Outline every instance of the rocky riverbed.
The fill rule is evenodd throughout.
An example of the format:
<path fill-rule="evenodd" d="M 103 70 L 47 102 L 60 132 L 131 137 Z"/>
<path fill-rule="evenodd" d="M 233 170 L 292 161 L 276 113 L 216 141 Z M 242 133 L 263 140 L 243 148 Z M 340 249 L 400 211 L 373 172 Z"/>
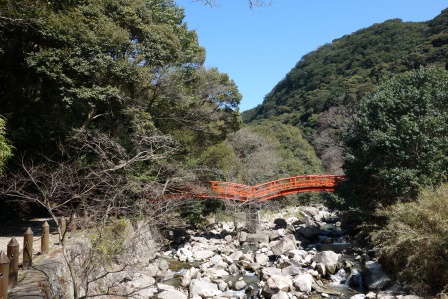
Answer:
<path fill-rule="evenodd" d="M 145 269 L 144 279 L 152 279 L 153 285 L 145 290 L 144 297 L 167 299 L 199 298 L 270 298 L 274 299 L 309 298 L 419 298 L 408 293 L 406 288 L 394 282 L 375 259 L 373 251 L 349 242 L 346 233 L 344 220 L 338 212 L 330 211 L 323 206 L 293 207 L 274 214 L 261 216 L 258 231 L 254 233 L 249 233 L 242 222 L 223 222 L 212 225 L 206 230 L 186 230 L 172 233 L 172 241 L 166 249 L 156 254 L 156 258 Z M 135 287 L 140 279 L 129 278 L 127 285 Z"/>
<path fill-rule="evenodd" d="M 392 280 L 375 258 L 374 250 L 354 242 L 345 215 L 322 206 L 290 207 L 277 212 L 259 215 L 259 220 L 248 227 L 244 217 L 231 221 L 214 222 L 202 229 L 181 229 L 168 232 L 168 238 L 160 236 L 145 223 L 128 225 L 124 235 L 128 237 L 125 253 L 115 257 L 113 264 L 96 265 L 98 280 L 91 278 L 90 285 L 85 281 L 89 276 L 78 277 L 79 293 L 85 293 L 87 287 L 100 293 L 106 290 L 110 293 L 100 298 L 119 298 L 121 294 L 127 294 L 134 298 L 186 299 L 191 298 L 197 299 L 254 298 L 288 299 L 297 298 L 381 298 L 385 299 L 394 298 L 412 299 L 419 297 L 409 294 L 411 288 L 400 285 Z M 86 253 L 94 251 L 88 230 L 71 236 L 68 251 L 74 266 L 79 263 L 79 269 L 86 269 Z M 50 270 L 49 294 L 58 298 L 70 298 L 70 280 L 65 270 Z M 64 264 L 56 247 L 52 254 L 42 260 L 43 265 Z M 58 264 L 46 260 L 60 258 Z"/>

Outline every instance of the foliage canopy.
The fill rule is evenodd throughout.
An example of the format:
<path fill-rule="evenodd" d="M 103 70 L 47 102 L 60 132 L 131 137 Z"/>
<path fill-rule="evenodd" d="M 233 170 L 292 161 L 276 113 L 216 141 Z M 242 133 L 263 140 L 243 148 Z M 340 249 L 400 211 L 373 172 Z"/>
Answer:
<path fill-rule="evenodd" d="M 8 170 L 10 179 L 25 177 L 28 183 L 21 185 L 20 190 L 4 189 L 16 198 L 24 198 L 33 192 L 37 194 L 35 202 L 45 203 L 60 202 L 54 195 L 39 191 L 49 186 L 33 186 L 32 179 L 27 173 L 35 177 L 44 176 L 41 184 L 52 184 L 52 176 L 59 179 L 57 190 L 63 193 L 69 190 L 83 198 L 65 200 L 73 203 L 54 213 L 67 213 L 66 209 L 80 209 L 83 205 L 98 204 L 91 198 L 113 198 L 115 202 L 105 200 L 105 204 L 129 208 L 139 197 L 159 197 L 169 186 L 184 177 L 195 179 L 202 176 L 200 159 L 205 159 L 203 152 L 210 152 L 225 141 L 229 134 L 239 129 L 241 122 L 238 106 L 242 97 L 232 79 L 215 68 L 204 68 L 205 49 L 199 45 L 196 32 L 183 23 L 184 11 L 171 0 L 41 1 L 0 1 L 0 82 L 0 113 L 8 122 L 7 138 L 14 144 L 19 162 Z M 86 186 L 94 182 L 89 194 L 80 192 L 69 178 L 74 178 Z M 105 196 L 116 187 L 120 196 Z M 64 170 L 71 175 L 60 175 Z"/>
<path fill-rule="evenodd" d="M 0 117 L 0 174 L 1 174 L 6 161 L 12 156 L 12 147 L 9 141 L 6 139 L 5 134 L 6 133 L 5 128 L 5 121 L 4 119 Z"/>
<path fill-rule="evenodd" d="M 374 93 L 367 97 L 360 103 L 356 116 L 348 129 L 344 132 L 344 141 L 346 152 L 344 171 L 349 180 L 345 183 L 362 203 L 357 204 L 366 210 L 379 205 L 388 205 L 393 203 L 398 199 L 409 199 L 416 198 L 420 188 L 426 186 L 436 186 L 448 179 L 448 72 L 440 69 L 422 68 L 415 71 L 411 71 L 382 82 Z"/>
<path fill-rule="evenodd" d="M 342 149 L 338 141 L 340 132 L 365 94 L 374 91 L 380 80 L 392 77 L 397 74 L 424 66 L 446 67 L 446 54 L 448 46 L 447 32 L 447 23 L 448 9 L 444 9 L 440 15 L 427 22 L 404 22 L 398 18 L 379 23 L 334 40 L 303 56 L 291 70 L 265 97 L 261 105 L 243 113 L 244 122 L 248 123 L 262 119 L 273 119 L 299 127 L 315 148 L 327 172 L 332 173 L 341 173 L 342 157 Z M 339 121 L 328 121 L 332 119 Z"/>

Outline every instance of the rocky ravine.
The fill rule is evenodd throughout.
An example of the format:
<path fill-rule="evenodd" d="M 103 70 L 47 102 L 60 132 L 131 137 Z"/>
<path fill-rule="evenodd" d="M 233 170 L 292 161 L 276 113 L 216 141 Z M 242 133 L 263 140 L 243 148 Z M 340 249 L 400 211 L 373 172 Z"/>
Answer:
<path fill-rule="evenodd" d="M 261 217 L 258 233 L 249 233 L 242 222 L 224 222 L 210 225 L 208 230 L 186 230 L 179 234 L 175 231 L 170 242 L 162 247 L 145 224 L 129 227 L 126 233 L 130 240 L 126 254 L 115 258 L 113 266 L 103 267 L 110 273 L 100 282 L 90 285 L 90 289 L 104 290 L 106 285 L 113 285 L 112 291 L 118 296 L 107 295 L 103 298 L 119 298 L 121 293 L 132 294 L 132 298 L 158 298 L 162 299 L 211 298 L 217 299 L 232 298 L 270 298 L 274 299 L 309 298 L 397 298 L 410 299 L 418 297 L 409 294 L 407 286 L 401 286 L 393 281 L 385 272 L 375 258 L 372 250 L 362 249 L 353 244 L 347 243 L 344 238 L 344 220 L 339 213 L 329 210 L 323 206 L 313 207 L 294 207 Z M 70 247 L 70 251 L 74 261 L 83 256 L 89 246 L 88 238 L 82 232 L 77 238 L 73 237 Z M 50 280 L 51 290 L 66 290 L 69 283 L 66 276 L 57 278 L 57 273 L 65 271 L 53 271 Z M 66 298 L 69 292 L 51 294 L 59 298 Z M 64 280 L 67 286 L 57 284 Z M 80 287 L 80 294 L 86 291 Z"/>
<path fill-rule="evenodd" d="M 162 252 L 145 270 L 145 274 L 154 278 L 154 283 L 146 292 L 146 296 L 164 299 L 199 298 L 270 298 L 275 299 L 300 298 L 419 298 L 404 292 L 406 288 L 394 283 L 374 258 L 371 252 L 343 242 L 343 232 L 340 228 L 341 220 L 337 213 L 321 207 L 295 207 L 261 219 L 261 228 L 258 233 L 249 233 L 237 224 L 229 222 L 215 224 L 210 231 L 187 230 L 180 238 L 174 238 L 169 250 Z M 179 262 L 184 264 L 184 270 L 175 272 L 168 266 Z M 344 255 L 328 249 L 333 247 L 337 249 L 345 248 Z M 338 285 L 337 291 L 330 286 Z M 131 278 L 127 284 L 132 285 Z"/>

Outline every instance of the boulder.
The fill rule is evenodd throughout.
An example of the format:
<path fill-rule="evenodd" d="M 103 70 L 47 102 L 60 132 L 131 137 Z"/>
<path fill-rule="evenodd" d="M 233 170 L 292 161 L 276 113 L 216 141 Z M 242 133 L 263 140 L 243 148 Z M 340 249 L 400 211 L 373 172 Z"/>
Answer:
<path fill-rule="evenodd" d="M 272 299 L 289 299 L 288 293 L 282 291 L 278 293 L 273 295 L 271 298 Z"/>
<path fill-rule="evenodd" d="M 250 263 L 245 265 L 244 264 L 244 269 L 251 272 L 255 272 L 261 269 L 263 267 L 260 264 L 256 263 Z"/>
<path fill-rule="evenodd" d="M 305 271 L 303 268 L 297 265 L 293 265 L 293 264 L 286 267 L 281 270 L 281 274 L 285 276 L 295 276 L 304 273 Z"/>
<path fill-rule="evenodd" d="M 308 239 L 312 239 L 318 237 L 321 233 L 320 228 L 314 225 L 310 225 L 310 226 L 303 227 L 299 229 L 299 233 L 304 237 Z"/>
<path fill-rule="evenodd" d="M 223 261 L 230 265 L 231 264 L 235 261 L 230 257 L 226 255 L 222 254 L 221 256 Z"/>
<path fill-rule="evenodd" d="M 208 259 L 214 256 L 216 254 L 211 250 L 193 250 L 193 255 L 196 260 L 200 261 Z"/>
<path fill-rule="evenodd" d="M 275 228 L 275 229 L 282 228 L 286 228 L 287 226 L 287 221 L 285 219 L 281 218 L 278 218 L 274 220 Z"/>
<path fill-rule="evenodd" d="M 296 219 L 296 220 L 292 222 L 292 225 L 295 226 L 300 226 L 308 223 L 312 220 L 311 219 L 309 216 L 305 215 L 301 217 Z"/>
<path fill-rule="evenodd" d="M 157 288 L 160 292 L 170 290 L 174 290 L 174 287 L 170 285 L 159 283 L 157 284 Z"/>
<path fill-rule="evenodd" d="M 254 262 L 254 255 L 249 253 L 245 253 L 247 254 L 242 254 L 239 259 L 239 261 L 246 261 L 252 263 L 250 262 Z"/>
<path fill-rule="evenodd" d="M 312 283 L 313 285 L 314 280 L 313 276 L 311 274 L 305 273 L 307 274 L 303 274 L 299 275 L 294 279 L 293 284 L 296 289 L 297 290 L 303 292 L 311 292 L 312 288 Z"/>
<path fill-rule="evenodd" d="M 243 231 L 240 231 L 239 234 L 238 239 L 241 244 L 242 244 L 247 241 L 247 232 Z"/>
<path fill-rule="evenodd" d="M 180 261 L 190 261 L 192 259 L 193 255 L 193 253 L 189 250 L 184 248 L 180 248 L 176 253 L 176 255 Z"/>
<path fill-rule="evenodd" d="M 211 266 L 213 266 L 217 264 L 223 260 L 222 256 L 218 255 L 214 255 L 211 259 L 210 257 L 209 264 Z"/>
<path fill-rule="evenodd" d="M 263 243 L 266 242 L 266 243 L 269 242 L 269 236 L 265 233 L 257 233 L 249 234 L 249 232 L 246 236 L 246 242 L 253 244 Z"/>
<path fill-rule="evenodd" d="M 228 257 L 234 261 L 238 261 L 243 254 L 242 251 L 237 251 L 233 253 Z"/>
<path fill-rule="evenodd" d="M 266 234 L 270 242 L 271 241 L 278 240 L 281 236 L 280 232 L 278 231 L 280 230 L 276 230 L 272 231 L 273 230 L 267 232 L 269 233 Z"/>
<path fill-rule="evenodd" d="M 350 288 L 355 289 L 359 289 L 363 288 L 363 279 L 361 274 L 358 270 L 354 268 L 351 272 L 349 276 L 346 280 L 345 284 L 349 286 Z"/>
<path fill-rule="evenodd" d="M 275 255 L 281 255 L 286 253 L 289 251 L 293 250 L 297 250 L 296 244 L 296 240 L 294 236 L 295 235 L 289 234 L 291 235 L 285 235 L 278 243 L 271 247 L 271 249 Z"/>
<path fill-rule="evenodd" d="M 234 283 L 233 288 L 235 291 L 239 291 L 244 289 L 246 286 L 247 285 L 245 281 L 243 280 L 239 280 Z"/>
<path fill-rule="evenodd" d="M 215 279 L 217 278 L 221 278 L 225 276 L 229 276 L 229 272 L 225 271 L 227 270 L 220 269 L 210 268 L 206 270 L 205 273 L 208 277 Z"/>
<path fill-rule="evenodd" d="M 326 269 L 328 273 L 333 274 L 337 273 L 336 272 L 338 267 L 337 262 L 338 264 L 339 255 L 332 251 L 321 251 L 323 252 L 319 252 L 315 255 L 314 260 L 316 264 L 320 263 L 324 264 Z"/>
<path fill-rule="evenodd" d="M 304 250 L 290 250 L 288 253 L 288 257 L 293 259 L 299 261 L 305 257 L 308 253 Z"/>
<path fill-rule="evenodd" d="M 209 282 L 210 281 L 205 280 L 193 279 L 189 287 L 189 297 L 212 297 L 218 295 L 222 293 L 218 288 L 217 284 Z"/>
<path fill-rule="evenodd" d="M 262 281 L 266 281 L 272 276 L 277 275 L 281 275 L 281 269 L 274 267 L 267 267 L 262 269 L 260 274 L 260 278 Z"/>
<path fill-rule="evenodd" d="M 263 292 L 265 296 L 269 297 L 282 291 L 285 292 L 290 292 L 292 289 L 292 281 L 290 277 L 279 275 L 273 275 L 267 280 L 265 285 L 263 288 Z"/>
<path fill-rule="evenodd" d="M 256 253 L 255 256 L 255 261 L 261 265 L 264 266 L 266 266 L 269 261 L 269 258 L 267 254 L 263 253 Z"/>
<path fill-rule="evenodd" d="M 316 268 L 319 273 L 321 273 L 322 276 L 326 276 L 326 268 L 325 264 L 321 263 L 316 263 Z"/>
<path fill-rule="evenodd" d="M 307 216 L 312 216 L 312 217 L 318 214 L 319 213 L 319 209 L 315 207 L 305 207 L 303 210 L 304 214 L 309 215 Z"/>
<path fill-rule="evenodd" d="M 199 269 L 192 267 L 189 269 L 188 269 L 182 277 L 181 284 L 184 287 L 188 286 L 191 282 L 192 279 L 196 279 L 198 278 L 200 273 Z"/>
<path fill-rule="evenodd" d="M 179 291 L 175 290 L 167 290 L 158 294 L 157 297 L 159 299 L 187 299 L 187 295 Z"/>
<path fill-rule="evenodd" d="M 362 273 L 363 279 L 365 283 L 369 290 L 384 290 L 390 286 L 391 286 L 393 282 L 383 269 L 381 265 L 377 262 L 370 261 L 366 263 L 366 267 Z"/>
<path fill-rule="evenodd" d="M 221 281 L 217 282 L 218 284 L 218 289 L 223 292 L 226 291 L 227 287 L 228 287 L 227 283 L 223 280 L 219 280 Z"/>
<path fill-rule="evenodd" d="M 234 263 L 232 264 L 228 267 L 228 272 L 233 275 L 235 274 L 239 274 L 240 273 L 240 269 L 239 269 L 238 265 L 237 265 Z"/>
<path fill-rule="evenodd" d="M 234 223 L 232 222 L 221 222 L 222 229 L 228 231 L 233 231 L 235 227 L 234 228 Z"/>

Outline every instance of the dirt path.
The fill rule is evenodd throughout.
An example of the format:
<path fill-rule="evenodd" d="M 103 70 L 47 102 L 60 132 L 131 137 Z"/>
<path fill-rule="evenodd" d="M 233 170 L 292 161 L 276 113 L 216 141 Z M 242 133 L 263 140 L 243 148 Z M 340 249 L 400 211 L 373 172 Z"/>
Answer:
<path fill-rule="evenodd" d="M 0 251 L 4 251 L 6 254 L 8 244 L 14 236 L 19 244 L 19 251 L 22 252 L 23 248 L 24 233 L 29 226 L 33 233 L 33 255 L 36 257 L 40 255 L 41 247 L 41 238 L 42 226 L 46 220 L 50 226 L 50 251 L 57 246 L 58 240 L 57 230 L 56 225 L 50 218 L 37 218 L 29 220 L 9 220 L 0 222 Z M 22 261 L 22 254 L 19 255 L 19 263 L 23 262 Z"/>

